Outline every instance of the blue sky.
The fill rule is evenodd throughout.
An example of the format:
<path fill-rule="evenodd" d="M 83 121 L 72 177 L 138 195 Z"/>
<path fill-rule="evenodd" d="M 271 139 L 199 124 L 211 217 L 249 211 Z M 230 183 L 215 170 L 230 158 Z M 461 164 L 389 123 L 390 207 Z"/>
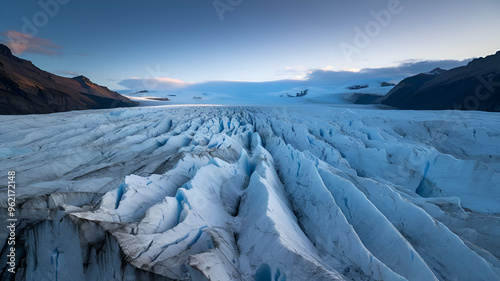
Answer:
<path fill-rule="evenodd" d="M 287 79 L 307 79 L 320 71 L 356 71 L 369 68 L 388 68 L 421 61 L 460 60 L 492 54 L 500 49 L 500 38 L 497 34 L 500 23 L 500 0 L 461 1 L 451 0 L 391 0 L 377 1 L 359 0 L 355 1 L 299 0 L 224 0 L 98 1 L 52 0 L 30 1 L 4 0 L 0 11 L 0 40 L 5 43 L 18 42 L 14 51 L 18 56 L 32 61 L 42 69 L 66 76 L 82 74 L 96 82 L 114 89 L 130 88 L 130 80 L 145 81 L 154 77 L 171 86 L 182 86 L 211 81 L 248 81 L 257 82 Z"/>

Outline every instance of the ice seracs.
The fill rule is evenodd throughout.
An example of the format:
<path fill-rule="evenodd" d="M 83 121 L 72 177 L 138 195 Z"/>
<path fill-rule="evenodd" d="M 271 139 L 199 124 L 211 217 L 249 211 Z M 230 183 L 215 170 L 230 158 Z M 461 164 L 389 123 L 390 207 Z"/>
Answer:
<path fill-rule="evenodd" d="M 500 116 L 472 111 L 466 119 L 449 118 L 454 112 L 401 111 L 309 106 L 296 107 L 166 107 L 92 111 L 84 113 L 73 112 L 41 116 L 0 116 L 0 121 L 11 134 L 0 134 L 0 173 L 18 166 L 18 241 L 20 246 L 18 276 L 23 280 L 55 279 L 88 280 L 449 280 L 497 280 L 500 275 L 500 250 L 497 242 L 500 238 L 500 174 Z M 0 239 L 6 240 L 5 232 L 0 232 Z"/>

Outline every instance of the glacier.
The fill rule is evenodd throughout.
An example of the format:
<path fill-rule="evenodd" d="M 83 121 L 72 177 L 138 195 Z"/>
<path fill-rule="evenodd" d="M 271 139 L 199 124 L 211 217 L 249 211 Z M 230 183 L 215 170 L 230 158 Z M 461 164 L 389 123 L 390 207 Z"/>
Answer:
<path fill-rule="evenodd" d="M 17 262 L 15 276 L 7 271 L 7 233 L 3 226 L 0 236 L 3 245 L 0 258 L 1 280 L 258 280 L 500 280 L 500 114 L 480 112 L 384 110 L 360 106 L 290 105 L 286 106 L 207 106 L 165 106 L 59 113 L 47 115 L 0 116 L 0 175 L 16 170 Z M 0 194 L 1 222 L 7 219 L 7 191 L 3 185 Z"/>

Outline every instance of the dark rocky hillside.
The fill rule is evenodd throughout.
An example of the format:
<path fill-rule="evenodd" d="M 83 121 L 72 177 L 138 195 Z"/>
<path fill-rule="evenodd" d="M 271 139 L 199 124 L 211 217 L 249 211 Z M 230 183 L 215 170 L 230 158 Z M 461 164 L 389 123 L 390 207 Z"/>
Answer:
<path fill-rule="evenodd" d="M 456 109 L 463 110 L 500 111 L 500 51 L 495 54 L 483 58 L 475 59 L 465 66 L 456 68 L 446 71 L 440 69 L 436 69 L 430 72 L 420 74 L 404 79 L 397 85 L 385 96 L 378 101 L 380 103 L 402 109 L 429 110 Z"/>
<path fill-rule="evenodd" d="M 0 114 L 4 115 L 11 114 L 32 114 L 60 112 L 73 110 L 96 109 L 120 107 L 130 107 L 138 104 L 121 95 L 102 86 L 92 83 L 88 78 L 81 76 L 70 78 L 61 77 L 42 70 L 38 68 L 29 61 L 18 58 L 12 54 L 10 50 L 7 46 L 0 44 Z"/>

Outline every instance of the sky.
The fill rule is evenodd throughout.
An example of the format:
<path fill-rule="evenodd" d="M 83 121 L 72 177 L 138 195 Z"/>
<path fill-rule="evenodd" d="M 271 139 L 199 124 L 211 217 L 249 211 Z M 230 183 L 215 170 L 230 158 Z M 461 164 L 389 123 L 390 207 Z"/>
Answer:
<path fill-rule="evenodd" d="M 417 74 L 423 65 L 431 67 L 444 65 L 450 68 L 466 63 L 469 59 L 493 54 L 500 49 L 500 36 L 497 36 L 500 22 L 500 0 L 461 1 L 453 0 L 278 0 L 163 0 L 159 1 L 99 0 L 46 0 L 34 1 L 2 0 L 0 12 L 0 42 L 8 44 L 17 56 L 29 60 L 44 70 L 64 76 L 85 75 L 95 82 L 116 90 L 163 87 L 167 89 L 208 85 L 223 81 L 261 82 L 270 81 L 313 81 L 319 77 L 327 78 L 340 73 L 374 73 L 373 69 L 379 69 L 383 72 L 402 70 L 398 75 Z"/>

